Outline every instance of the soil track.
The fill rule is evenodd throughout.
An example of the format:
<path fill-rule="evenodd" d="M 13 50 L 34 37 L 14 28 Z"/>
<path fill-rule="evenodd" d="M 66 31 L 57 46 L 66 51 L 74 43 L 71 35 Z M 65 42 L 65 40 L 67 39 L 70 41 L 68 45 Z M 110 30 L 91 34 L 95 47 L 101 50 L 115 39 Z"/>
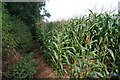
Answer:
<path fill-rule="evenodd" d="M 41 51 L 38 46 L 38 43 L 34 42 L 33 43 L 33 48 L 32 52 L 36 53 L 35 54 L 35 56 L 34 54 L 35 58 L 38 62 L 37 74 L 34 75 L 35 78 L 56 78 L 55 73 L 49 66 L 46 62 L 42 55 L 41 54 L 40 55 Z"/>
<path fill-rule="evenodd" d="M 38 78 L 56 78 L 54 71 L 53 71 L 45 61 L 43 57 L 41 56 L 39 52 L 41 51 L 39 50 L 34 51 L 35 53 L 35 57 L 38 62 L 38 65 L 37 74 L 33 77 Z"/>

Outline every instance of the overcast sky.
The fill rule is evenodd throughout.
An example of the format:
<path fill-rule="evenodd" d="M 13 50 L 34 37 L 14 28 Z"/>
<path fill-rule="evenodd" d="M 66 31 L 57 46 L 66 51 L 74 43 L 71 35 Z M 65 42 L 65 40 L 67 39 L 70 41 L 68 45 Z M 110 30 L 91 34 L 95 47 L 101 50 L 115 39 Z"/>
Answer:
<path fill-rule="evenodd" d="M 89 9 L 93 10 L 97 12 L 104 11 L 108 11 L 108 12 L 115 9 L 118 9 L 118 1 L 120 1 L 120 0 L 48 0 L 46 3 L 46 7 L 45 7 L 51 15 L 51 17 L 47 20 L 52 21 L 54 21 L 64 19 L 68 19 L 73 17 L 77 17 L 83 15 L 88 14 L 88 9 Z M 116 11 L 117 13 L 117 10 Z"/>

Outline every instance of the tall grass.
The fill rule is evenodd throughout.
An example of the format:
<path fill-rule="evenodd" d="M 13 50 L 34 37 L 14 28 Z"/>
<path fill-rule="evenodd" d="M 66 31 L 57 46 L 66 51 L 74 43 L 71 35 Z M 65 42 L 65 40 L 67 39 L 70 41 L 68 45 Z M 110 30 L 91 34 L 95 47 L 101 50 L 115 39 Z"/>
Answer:
<path fill-rule="evenodd" d="M 71 20 L 64 23 L 65 24 L 58 27 L 58 26 L 53 25 L 52 28 L 42 28 L 38 27 L 37 30 L 38 40 L 40 43 L 42 51 L 43 49 L 44 55 L 48 58 L 46 58 L 51 64 L 56 71 L 56 73 L 58 76 L 59 77 L 63 77 L 67 75 L 71 77 L 72 78 L 109 78 L 113 76 L 119 76 L 120 55 L 120 51 L 118 45 L 119 44 L 118 39 L 120 39 L 120 35 L 119 31 L 120 27 L 118 24 L 118 15 L 116 14 L 110 15 L 112 14 L 104 13 L 99 13 L 101 14 L 94 13 L 90 10 L 91 14 L 90 12 L 89 16 L 84 16 L 78 19 L 71 19 Z"/>

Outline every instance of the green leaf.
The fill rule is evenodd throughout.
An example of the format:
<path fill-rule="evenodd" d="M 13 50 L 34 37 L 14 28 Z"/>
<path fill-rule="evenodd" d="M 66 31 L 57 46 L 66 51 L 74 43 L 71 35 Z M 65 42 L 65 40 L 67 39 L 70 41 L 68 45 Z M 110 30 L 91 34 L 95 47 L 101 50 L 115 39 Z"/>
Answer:
<path fill-rule="evenodd" d="M 95 70 L 95 73 L 101 77 L 105 77 L 101 74 L 103 73 L 97 72 Z"/>
<path fill-rule="evenodd" d="M 113 51 L 110 49 L 107 50 L 110 52 L 110 53 L 114 61 L 115 61 L 115 59 Z"/>

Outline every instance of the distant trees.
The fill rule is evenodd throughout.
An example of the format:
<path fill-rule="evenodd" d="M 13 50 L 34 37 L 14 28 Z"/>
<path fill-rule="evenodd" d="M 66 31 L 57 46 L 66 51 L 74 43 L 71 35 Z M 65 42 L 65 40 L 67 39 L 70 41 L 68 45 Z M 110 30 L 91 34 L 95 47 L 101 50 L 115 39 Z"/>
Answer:
<path fill-rule="evenodd" d="M 11 15 L 14 15 L 18 17 L 26 23 L 27 23 L 27 25 L 31 26 L 33 24 L 37 21 L 39 20 L 40 22 L 41 18 L 42 20 L 44 16 L 50 17 L 49 16 L 51 15 L 45 10 L 44 5 L 45 7 L 45 3 L 41 2 L 16 2 L 12 3 L 14 2 L 5 3 L 8 5 L 5 5 L 5 7 Z M 40 12 L 42 11 L 45 13 L 41 15 Z"/>

